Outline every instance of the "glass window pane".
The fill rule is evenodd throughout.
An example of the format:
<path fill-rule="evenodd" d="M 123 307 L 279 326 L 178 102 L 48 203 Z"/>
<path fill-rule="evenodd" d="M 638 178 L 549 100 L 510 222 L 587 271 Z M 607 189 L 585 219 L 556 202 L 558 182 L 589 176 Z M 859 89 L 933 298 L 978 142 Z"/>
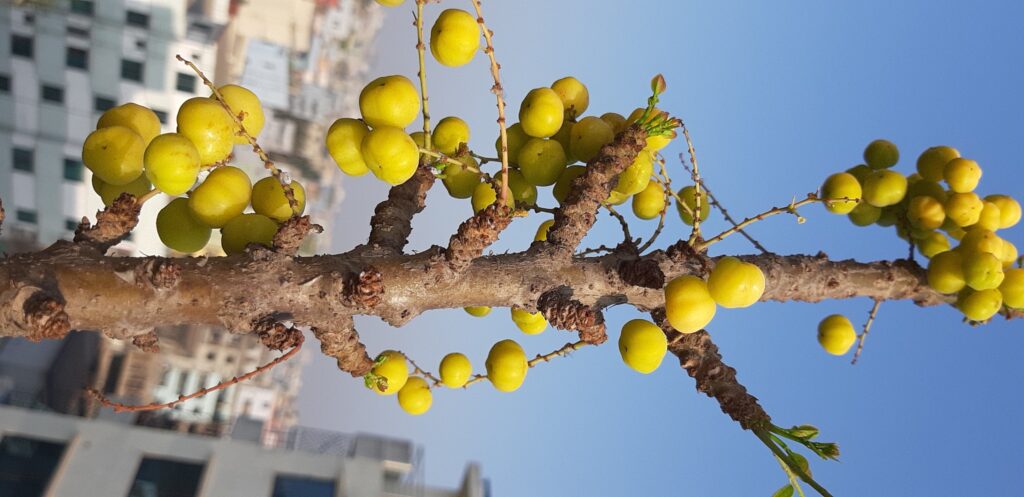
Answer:
<path fill-rule="evenodd" d="M 183 73 L 177 73 L 176 86 L 177 90 L 190 93 L 194 93 L 196 85 L 196 78 L 194 75 Z"/>
<path fill-rule="evenodd" d="M 94 109 L 98 112 L 103 112 L 113 107 L 117 104 L 114 99 L 100 96 L 96 96 L 94 99 Z"/>
<path fill-rule="evenodd" d="M 43 495 L 54 471 L 59 464 L 65 448 L 65 444 L 49 442 L 14 436 L 5 436 L 0 442 L 0 495 L 11 497 L 35 497 Z"/>
<path fill-rule="evenodd" d="M 63 88 L 47 85 L 42 85 L 41 92 L 43 100 L 54 103 L 63 103 L 64 97 L 64 92 Z"/>
<path fill-rule="evenodd" d="M 83 166 L 81 162 L 75 159 L 65 158 L 64 161 L 64 179 L 71 181 L 82 181 L 83 177 Z"/>
<path fill-rule="evenodd" d="M 89 0 L 71 0 L 71 10 L 72 12 L 84 15 L 92 16 L 94 11 L 94 6 L 93 1 Z"/>
<path fill-rule="evenodd" d="M 66 63 L 68 67 L 83 69 L 88 69 L 88 52 L 83 49 L 68 46 L 66 54 Z"/>
<path fill-rule="evenodd" d="M 195 497 L 204 469 L 202 464 L 174 461 L 147 457 L 142 460 L 130 491 L 128 497 Z"/>
<path fill-rule="evenodd" d="M 141 82 L 143 77 L 143 64 L 140 62 L 128 60 L 122 60 L 121 73 L 123 79 Z"/>
<path fill-rule="evenodd" d="M 149 15 L 144 13 L 128 10 L 126 17 L 126 22 L 127 24 L 139 27 L 147 28 L 149 24 Z"/>
<path fill-rule="evenodd" d="M 15 170 L 30 172 L 34 171 L 34 155 L 32 150 L 20 148 L 14 148 L 12 151 L 12 161 Z"/>
<path fill-rule="evenodd" d="M 30 58 L 33 57 L 34 47 L 34 42 L 33 38 L 19 35 L 12 35 L 11 42 L 11 51 L 13 55 L 21 56 Z"/>
<path fill-rule="evenodd" d="M 279 475 L 275 478 L 275 482 L 272 497 L 334 497 L 335 493 L 335 482 L 332 480 L 324 480 L 304 477 Z"/>

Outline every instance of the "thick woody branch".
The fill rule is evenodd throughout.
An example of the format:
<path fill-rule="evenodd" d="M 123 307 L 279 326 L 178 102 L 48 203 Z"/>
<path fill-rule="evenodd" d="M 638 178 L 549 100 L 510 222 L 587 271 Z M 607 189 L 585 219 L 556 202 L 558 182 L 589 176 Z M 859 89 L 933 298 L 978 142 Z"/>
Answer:
<path fill-rule="evenodd" d="M 500 234 L 510 223 L 512 219 L 510 209 L 496 202 L 482 210 L 460 225 L 456 233 L 451 238 L 443 256 L 445 266 L 454 274 L 461 273 L 492 244 L 497 240 Z"/>
<path fill-rule="evenodd" d="M 273 239 L 273 247 L 275 252 L 287 255 L 293 255 L 297 253 L 309 233 L 322 233 L 323 230 L 322 226 L 312 223 L 308 215 L 302 216 L 293 216 L 285 221 L 279 228 Z"/>
<path fill-rule="evenodd" d="M 126 239 L 137 224 L 142 204 L 132 195 L 128 193 L 122 193 L 112 204 L 103 210 L 97 212 L 96 225 L 91 225 L 87 219 L 83 218 L 74 235 L 74 242 L 91 245 L 102 252 Z"/>
<path fill-rule="evenodd" d="M 365 347 L 359 340 L 359 336 L 355 328 L 353 318 L 347 315 L 340 317 L 328 325 L 323 327 L 313 326 L 311 330 L 320 342 L 322 354 L 335 358 L 339 369 L 349 373 L 354 377 L 360 377 L 368 373 L 372 368 L 374 362 L 367 353 Z"/>
<path fill-rule="evenodd" d="M 607 332 L 602 313 L 590 306 L 585 305 L 576 300 L 572 299 L 567 289 L 562 288 L 545 292 L 539 299 L 537 305 L 538 309 L 553 327 L 564 330 L 578 331 L 581 341 L 594 345 L 603 344 L 607 339 Z"/>
<path fill-rule="evenodd" d="M 426 194 L 435 182 L 435 176 L 430 167 L 422 161 L 414 176 L 404 183 L 391 188 L 387 199 L 378 204 L 370 222 L 371 229 L 367 249 L 385 254 L 401 254 L 412 231 L 411 219 L 425 208 Z"/>

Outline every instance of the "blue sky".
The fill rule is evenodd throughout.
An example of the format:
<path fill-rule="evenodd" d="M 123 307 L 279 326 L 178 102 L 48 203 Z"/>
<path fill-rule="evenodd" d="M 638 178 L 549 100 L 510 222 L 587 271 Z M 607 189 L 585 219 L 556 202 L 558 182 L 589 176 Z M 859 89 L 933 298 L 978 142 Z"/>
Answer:
<path fill-rule="evenodd" d="M 1024 197 L 1020 172 L 1024 155 L 1024 32 L 1018 26 L 1024 12 L 1021 2 L 881 1 L 842 2 L 622 1 L 485 1 L 513 117 L 526 91 L 572 74 L 590 87 L 590 114 L 630 111 L 644 102 L 650 77 L 663 72 L 670 86 L 662 107 L 687 121 L 695 141 L 704 178 L 735 216 L 749 215 L 815 190 L 825 176 L 858 163 L 865 143 L 882 136 L 896 142 L 903 152 L 898 170 L 909 173 L 920 150 L 939 143 L 954 146 L 985 168 L 979 191 Z M 1024 495 L 1024 405 L 1017 393 L 1024 371 L 1024 323 L 998 320 L 981 328 L 966 327 L 952 308 L 919 308 L 904 302 L 883 304 L 859 365 L 824 354 L 815 341 L 815 326 L 823 316 L 840 311 L 862 324 L 871 303 L 863 299 L 809 305 L 761 303 L 743 310 L 722 310 L 709 328 L 725 357 L 779 425 L 813 423 L 844 451 L 840 463 L 811 460 L 815 477 L 836 495 Z M 692 382 L 670 356 L 652 376 L 637 375 L 621 363 L 614 342 L 622 323 L 644 315 L 622 305 L 605 313 L 613 339 L 607 344 L 531 370 L 522 390 L 504 395 L 485 385 L 465 391 L 436 391 L 433 410 L 415 419 L 401 412 L 394 398 L 375 397 L 320 356 L 309 365 L 300 399 L 301 423 L 344 431 L 366 431 L 410 438 L 426 446 L 427 482 L 455 486 L 466 460 L 480 460 L 497 496 L 770 495 L 785 479 L 767 450 L 718 410 L 717 402 L 696 393 Z M 484 320 L 459 311 L 432 312 L 397 330 L 374 318 L 356 320 L 371 352 L 398 347 L 431 370 L 447 352 L 462 351 L 481 367 L 490 344 L 511 336 L 531 354 L 556 349 L 574 336 L 550 329 L 535 338 L 520 334 L 502 308 Z M 812 205 L 802 226 L 786 215 L 760 224 L 751 230 L 769 249 L 781 253 L 827 252 L 834 259 L 904 258 L 907 246 L 889 229 L 857 227 Z M 451 69 L 428 61 L 433 116 L 462 116 L 473 128 L 472 146 L 489 154 L 497 132 L 486 59 L 481 55 L 465 67 Z M 391 11 L 382 31 L 374 75 L 416 73 L 411 1 Z M 347 196 L 333 241 L 337 251 L 365 241 L 368 217 L 387 189 L 371 177 L 346 178 Z M 416 219 L 411 248 L 442 244 L 471 210 L 467 201 L 451 200 L 439 186 L 430 193 L 427 210 Z M 493 249 L 524 249 L 544 217 L 516 220 Z M 620 233 L 613 220 L 604 215 L 585 245 L 619 241 Z M 714 247 L 712 254 L 752 252 L 738 236 Z M 685 177 L 675 158 L 685 147 L 675 142 L 665 150 L 676 182 Z M 679 219 L 672 219 L 662 240 L 664 245 L 687 234 Z M 443 8 L 472 8 L 467 1 L 428 6 L 428 25 Z M 1001 234 L 1024 248 L 1024 227 Z M 715 215 L 705 228 L 712 232 L 725 228 Z M 648 233 L 654 225 L 638 222 L 633 233 Z"/>

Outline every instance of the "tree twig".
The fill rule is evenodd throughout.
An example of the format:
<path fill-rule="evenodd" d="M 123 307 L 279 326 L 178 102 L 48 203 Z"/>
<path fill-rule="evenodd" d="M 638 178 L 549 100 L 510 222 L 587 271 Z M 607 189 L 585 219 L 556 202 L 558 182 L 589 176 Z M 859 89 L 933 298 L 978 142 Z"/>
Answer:
<path fill-rule="evenodd" d="M 485 52 L 490 60 L 490 70 L 494 83 L 491 90 L 496 97 L 498 112 L 498 123 L 500 132 L 501 152 L 500 156 L 502 168 L 501 173 L 502 185 L 508 185 L 508 141 L 506 123 L 504 93 L 500 75 L 500 65 L 497 61 L 494 52 L 493 39 L 493 32 L 487 26 L 484 19 L 480 0 L 471 0 L 474 6 L 477 17 L 477 21 L 483 33 L 486 43 Z M 498 192 L 500 205 L 507 205 L 507 188 L 501 188 Z"/>
<path fill-rule="evenodd" d="M 875 300 L 870 312 L 867 320 L 864 325 L 862 333 L 858 337 L 858 343 L 855 352 L 851 361 L 851 365 L 855 365 L 860 357 L 866 338 L 875 319 L 882 301 L 883 300 Z"/>
<path fill-rule="evenodd" d="M 722 203 L 715 197 L 710 189 L 706 185 L 706 181 L 702 178 L 699 182 L 712 207 L 717 208 L 722 214 L 725 219 L 734 227 L 738 224 L 726 209 Z M 770 253 L 761 243 L 746 232 L 746 230 L 740 229 L 739 233 L 749 240 L 753 246 L 765 254 Z M 684 158 L 682 153 L 679 157 L 681 164 L 693 175 L 693 171 Z"/>

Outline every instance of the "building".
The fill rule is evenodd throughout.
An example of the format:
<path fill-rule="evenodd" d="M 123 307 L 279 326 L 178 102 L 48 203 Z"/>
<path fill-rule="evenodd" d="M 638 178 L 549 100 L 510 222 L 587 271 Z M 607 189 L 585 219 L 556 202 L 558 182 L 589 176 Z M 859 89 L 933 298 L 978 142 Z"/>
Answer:
<path fill-rule="evenodd" d="M 477 465 L 467 465 L 459 489 L 428 488 L 423 485 L 420 460 L 423 451 L 409 442 L 367 435 L 348 435 L 304 428 L 292 428 L 275 447 L 262 447 L 242 438 L 217 438 L 176 434 L 144 427 L 127 427 L 116 422 L 80 418 L 0 406 L 0 495 L 17 497 L 45 495 L 49 497 L 107 496 L 248 497 L 259 496 L 294 497 L 486 497 L 486 484 Z"/>

